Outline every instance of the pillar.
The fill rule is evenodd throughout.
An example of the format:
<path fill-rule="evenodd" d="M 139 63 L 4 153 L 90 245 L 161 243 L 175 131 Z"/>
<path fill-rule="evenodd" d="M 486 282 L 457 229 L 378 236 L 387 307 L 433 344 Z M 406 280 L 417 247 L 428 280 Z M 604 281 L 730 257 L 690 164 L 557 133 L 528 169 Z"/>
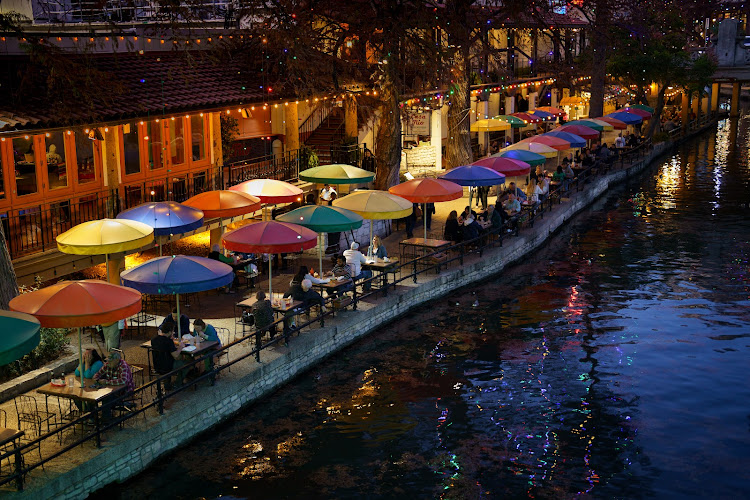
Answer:
<path fill-rule="evenodd" d="M 113 195 L 109 198 L 107 210 L 108 210 L 107 217 L 115 217 L 120 207 L 113 202 L 119 198 L 120 151 L 119 146 L 119 133 L 118 126 L 111 126 L 99 129 L 104 138 L 103 159 L 103 169 L 105 176 L 105 182 L 108 188 Z M 119 274 L 116 283 L 119 284 Z M 129 125 L 133 127 L 137 125 Z"/>
<path fill-rule="evenodd" d="M 115 255 L 110 255 L 108 259 L 107 274 L 107 281 L 112 284 L 120 285 L 121 283 L 120 273 L 124 270 L 125 266 L 124 254 L 120 253 Z"/>
<path fill-rule="evenodd" d="M 739 116 L 739 101 L 741 86 L 741 82 L 733 82 L 732 87 L 732 93 L 730 109 L 730 117 L 735 118 Z"/>
<path fill-rule="evenodd" d="M 515 112 L 515 99 L 514 95 L 509 97 L 505 97 L 505 115 L 509 115 Z"/>
<path fill-rule="evenodd" d="M 710 110 L 715 116 L 718 112 L 718 104 L 721 86 L 721 83 L 713 83 L 711 89 L 711 95 Z"/>
<path fill-rule="evenodd" d="M 223 167 L 223 156 L 221 134 L 221 129 L 220 112 L 215 112 L 210 115 L 211 149 L 211 159 L 214 170 L 212 177 L 212 183 L 213 189 L 222 189 L 225 187 L 219 184 L 219 179 L 229 179 L 229 175 L 223 176 L 219 175 Z"/>
<path fill-rule="evenodd" d="M 345 136 L 349 138 L 358 138 L 358 133 L 359 129 L 357 119 L 357 104 L 354 97 L 348 97 L 344 99 L 344 106 Z"/>
<path fill-rule="evenodd" d="M 553 107 L 558 107 L 558 93 L 557 89 L 551 89 L 550 93 L 551 101 L 550 106 Z"/>
<path fill-rule="evenodd" d="M 288 152 L 298 150 L 300 147 L 299 126 L 298 119 L 298 104 L 291 102 L 284 107 L 285 115 L 284 114 L 285 128 L 285 151 Z"/>
<path fill-rule="evenodd" d="M 534 91 L 534 92 L 529 93 L 528 97 L 529 105 L 529 111 L 531 111 L 535 110 L 537 105 L 538 99 L 538 92 Z"/>
<path fill-rule="evenodd" d="M 210 230 L 210 237 L 209 248 L 211 249 L 215 245 L 221 246 L 221 238 L 223 234 L 223 227 L 219 227 Z"/>
<path fill-rule="evenodd" d="M 438 170 L 442 170 L 442 108 L 439 108 L 432 111 L 431 116 L 431 137 L 430 141 L 435 153 L 435 168 Z"/>
<path fill-rule="evenodd" d="M 681 120 L 682 128 L 686 130 L 689 124 L 688 122 L 689 116 L 690 98 L 688 94 L 684 90 L 682 94 L 681 111 Z"/>
<path fill-rule="evenodd" d="M 710 94 L 711 93 L 707 94 L 701 98 L 701 112 L 706 115 L 710 115 Z"/>
<path fill-rule="evenodd" d="M 696 94 L 691 103 L 693 112 L 695 115 L 696 127 L 699 120 L 700 122 L 701 116 L 701 98 L 699 94 Z"/>
<path fill-rule="evenodd" d="M 477 120 L 482 119 L 489 118 L 489 105 L 488 101 L 479 100 L 478 103 L 476 116 L 477 115 Z M 480 154 L 487 150 L 489 136 L 489 132 L 478 132 L 478 138 L 479 150 Z"/>

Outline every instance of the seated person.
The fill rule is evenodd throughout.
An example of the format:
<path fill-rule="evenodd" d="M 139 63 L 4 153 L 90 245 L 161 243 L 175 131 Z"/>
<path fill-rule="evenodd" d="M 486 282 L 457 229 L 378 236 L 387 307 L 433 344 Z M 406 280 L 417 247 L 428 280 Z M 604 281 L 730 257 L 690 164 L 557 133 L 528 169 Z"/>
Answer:
<path fill-rule="evenodd" d="M 458 220 L 457 211 L 453 209 L 449 214 L 445 224 L 444 233 L 444 239 L 448 241 L 458 242 L 462 241 L 462 232 Z"/>
<path fill-rule="evenodd" d="M 459 224 L 461 225 L 465 224 L 466 219 L 471 215 L 474 220 L 476 220 L 478 216 L 476 212 L 472 210 L 470 206 L 466 206 L 464 210 L 461 214 L 458 219 Z"/>
<path fill-rule="evenodd" d="M 540 199 L 540 195 L 543 195 L 541 188 L 537 184 L 537 180 L 532 178 L 529 183 L 527 187 L 527 199 L 530 203 L 535 205 L 539 203 Z"/>
<path fill-rule="evenodd" d="M 362 269 L 362 264 L 366 263 L 366 259 L 362 253 L 358 251 L 359 244 L 355 241 L 350 244 L 350 249 L 343 252 L 346 262 L 350 268 L 355 281 L 363 280 L 367 280 L 363 285 L 363 290 L 367 293 L 371 288 L 372 284 L 369 280 L 372 276 L 372 271 Z"/>
<path fill-rule="evenodd" d="M 221 346 L 221 341 L 215 328 L 211 325 L 206 323 L 201 319 L 195 319 L 193 323 L 194 327 L 194 336 L 199 337 L 203 341 L 213 341 L 218 342 Z"/>
<path fill-rule="evenodd" d="M 542 191 L 540 196 L 539 197 L 540 202 L 543 202 L 546 198 L 549 192 L 549 180 L 548 180 L 545 175 L 544 177 L 540 177 L 538 180 L 538 186 L 541 190 Z"/>
<path fill-rule="evenodd" d="M 374 235 L 371 246 L 368 250 L 368 257 L 380 259 L 384 259 L 387 255 L 387 250 L 385 246 L 378 235 Z"/>
<path fill-rule="evenodd" d="M 511 192 L 503 207 L 506 214 L 510 217 L 512 217 L 519 214 L 521 210 L 521 204 Z"/>
<path fill-rule="evenodd" d="M 97 372 L 103 367 L 103 361 L 96 349 L 88 348 L 83 353 L 83 377 L 86 379 L 92 379 Z M 81 377 L 80 368 L 80 364 L 75 370 L 75 377 Z"/>
<path fill-rule="evenodd" d="M 468 241 L 477 238 L 480 234 L 482 229 L 480 225 L 476 222 L 473 216 L 469 215 L 469 217 L 464 221 L 463 230 L 463 239 Z"/>
<path fill-rule="evenodd" d="M 504 221 L 501 212 L 504 212 L 501 210 L 496 210 L 495 205 L 489 205 L 488 210 L 488 219 L 491 223 L 492 230 L 496 230 L 502 227 Z"/>
<path fill-rule="evenodd" d="M 326 312 L 325 302 L 322 296 L 316 291 L 312 290 L 312 282 L 305 278 L 301 283 L 301 294 L 294 300 L 301 300 L 306 309 L 314 305 L 320 305 L 322 312 Z"/>
<path fill-rule="evenodd" d="M 606 143 L 603 143 L 600 148 L 598 154 L 598 158 L 603 161 L 606 161 L 610 159 L 611 153 L 609 149 L 608 148 Z"/>
<path fill-rule="evenodd" d="M 274 318 L 272 306 L 270 300 L 266 299 L 266 294 L 262 291 L 258 291 L 256 294 L 256 301 L 252 306 L 252 312 L 257 333 L 268 330 L 271 338 L 273 338 L 276 334 L 276 325 L 274 324 Z"/>
<path fill-rule="evenodd" d="M 516 198 L 520 201 L 526 200 L 526 195 L 521 188 L 516 186 L 515 182 L 511 182 L 508 187 L 507 192 L 508 194 L 513 193 Z"/>
<path fill-rule="evenodd" d="M 93 377 L 97 384 L 107 386 L 126 385 L 126 392 L 133 392 L 135 389 L 135 384 L 130 367 L 121 357 L 118 352 L 112 351 L 101 369 Z"/>
<path fill-rule="evenodd" d="M 575 177 L 575 173 L 572 169 L 569 161 L 566 157 L 563 161 L 563 169 L 565 176 L 566 180 L 571 180 Z"/>
<path fill-rule="evenodd" d="M 169 325 L 163 329 L 160 328 L 156 337 L 151 340 L 151 347 L 154 369 L 158 375 L 163 375 L 181 367 L 185 364 L 179 357 L 185 345 L 180 341 L 177 346 L 172 339 L 174 332 L 174 327 Z M 173 387 L 171 377 L 165 381 L 165 387 L 169 392 Z M 182 385 L 184 381 L 184 374 L 181 370 L 177 375 L 179 385 Z"/>
<path fill-rule="evenodd" d="M 565 174 L 561 165 L 559 165 L 556 171 L 553 175 L 552 179 L 553 181 L 562 183 L 565 179 Z"/>
<path fill-rule="evenodd" d="M 177 310 L 178 309 L 174 308 L 171 314 L 166 316 L 160 325 L 159 328 L 160 331 L 167 329 L 175 333 L 179 333 L 180 335 L 185 334 L 190 332 L 190 321 L 187 315 L 183 314 L 180 315 L 180 327 L 178 332 L 177 323 Z"/>
<path fill-rule="evenodd" d="M 299 284 L 304 279 L 310 280 L 312 284 L 321 284 L 326 283 L 331 280 L 324 278 L 316 278 L 308 267 L 304 265 L 301 265 L 298 270 L 297 274 L 292 281 L 296 281 L 299 276 Z"/>
<path fill-rule="evenodd" d="M 336 256 L 336 262 L 330 274 L 335 277 L 343 277 L 344 281 L 352 279 L 352 272 L 350 266 L 346 263 L 346 259 L 341 255 Z M 338 291 L 344 292 L 352 289 L 353 285 L 351 283 L 338 289 Z M 337 289 L 332 289 L 328 291 L 329 295 L 335 298 L 337 295 Z"/>

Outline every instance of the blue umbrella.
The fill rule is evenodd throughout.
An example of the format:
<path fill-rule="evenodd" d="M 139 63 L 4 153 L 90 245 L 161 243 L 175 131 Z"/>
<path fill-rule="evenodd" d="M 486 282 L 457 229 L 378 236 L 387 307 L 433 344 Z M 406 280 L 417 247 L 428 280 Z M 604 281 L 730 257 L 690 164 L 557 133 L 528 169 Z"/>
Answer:
<path fill-rule="evenodd" d="M 135 289 L 143 293 L 159 295 L 176 295 L 177 313 L 179 319 L 179 294 L 212 290 L 232 283 L 234 276 L 232 267 L 219 261 L 203 257 L 177 255 L 156 258 L 121 273 L 121 279 L 124 285 Z M 180 327 L 178 319 L 178 333 L 181 337 Z"/>
<path fill-rule="evenodd" d="M 541 135 L 551 136 L 560 138 L 569 142 L 572 148 L 582 148 L 586 146 L 586 140 L 579 136 L 571 133 L 560 131 L 552 131 Z"/>
<path fill-rule="evenodd" d="M 549 113 L 545 111 L 538 110 L 534 110 L 529 113 L 545 120 L 553 121 L 556 117 L 551 113 Z"/>
<path fill-rule="evenodd" d="M 467 165 L 454 168 L 439 178 L 453 182 L 462 186 L 478 187 L 479 186 L 490 186 L 503 184 L 506 176 L 486 167 L 475 165 Z M 470 189 L 469 205 L 471 205 L 473 191 Z"/>
<path fill-rule="evenodd" d="M 615 119 L 619 120 L 629 125 L 633 125 L 637 124 L 642 123 L 642 118 L 635 114 L 627 112 L 622 111 L 618 112 L 614 112 L 605 116 Z"/>
<path fill-rule="evenodd" d="M 154 228 L 154 235 L 163 236 L 188 232 L 203 226 L 203 211 L 172 201 L 145 203 L 119 213 L 116 218 L 134 220 L 144 223 Z"/>

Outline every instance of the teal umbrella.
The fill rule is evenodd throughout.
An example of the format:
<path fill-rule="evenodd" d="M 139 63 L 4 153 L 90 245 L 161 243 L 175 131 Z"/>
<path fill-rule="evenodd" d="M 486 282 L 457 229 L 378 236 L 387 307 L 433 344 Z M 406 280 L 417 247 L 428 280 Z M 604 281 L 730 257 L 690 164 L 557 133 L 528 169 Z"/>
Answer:
<path fill-rule="evenodd" d="M 363 217 L 349 210 L 331 206 L 306 205 L 275 218 L 278 221 L 296 224 L 307 228 L 320 234 L 323 233 L 345 231 L 361 227 L 363 223 Z M 320 237 L 318 246 L 319 260 L 319 270 L 322 274 L 322 237 Z"/>
<path fill-rule="evenodd" d="M 539 154 L 524 150 L 510 150 L 491 156 L 497 156 L 507 158 L 515 159 L 527 163 L 531 166 L 541 165 L 545 163 L 546 159 L 545 157 Z"/>
<path fill-rule="evenodd" d="M 14 361 L 19 359 L 34 349 L 40 342 L 40 323 L 38 319 L 28 314 L 2 310 L 0 313 L 0 329 L 2 341 L 0 343 L 0 366 L 6 365 Z"/>
<path fill-rule="evenodd" d="M 305 181 L 322 184 L 360 184 L 372 181 L 375 175 L 374 173 L 351 165 L 341 164 L 331 164 L 329 165 L 324 165 L 304 170 L 299 173 L 299 179 Z"/>
<path fill-rule="evenodd" d="M 653 114 L 654 112 L 655 114 L 655 108 L 642 104 L 635 104 L 627 107 L 643 110 Z"/>

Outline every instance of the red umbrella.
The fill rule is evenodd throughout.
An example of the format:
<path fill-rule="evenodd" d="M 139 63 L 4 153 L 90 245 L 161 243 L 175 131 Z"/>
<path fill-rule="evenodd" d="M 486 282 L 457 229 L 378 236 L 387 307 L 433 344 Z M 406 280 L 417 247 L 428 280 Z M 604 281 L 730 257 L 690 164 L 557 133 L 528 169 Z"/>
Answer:
<path fill-rule="evenodd" d="M 527 123 L 538 123 L 544 121 L 541 117 L 533 115 L 528 113 L 522 112 L 516 112 L 518 113 L 513 113 L 509 116 L 514 116 L 519 118 Z"/>
<path fill-rule="evenodd" d="M 11 300 L 9 304 L 9 309 L 35 316 L 43 327 L 56 328 L 77 327 L 79 336 L 79 359 L 82 360 L 81 335 L 80 327 L 118 321 L 138 313 L 141 309 L 141 293 L 134 289 L 96 280 L 83 280 L 79 281 L 62 281 L 48 287 L 20 295 Z M 81 370 L 81 387 L 83 387 L 83 370 Z"/>
<path fill-rule="evenodd" d="M 261 201 L 258 197 L 250 195 L 240 191 L 224 190 L 217 190 L 213 191 L 208 191 L 195 195 L 181 204 L 201 210 L 204 214 L 204 219 L 223 217 L 231 217 L 254 212 L 261 208 Z"/>
<path fill-rule="evenodd" d="M 560 151 L 570 149 L 571 146 L 569 142 L 557 137 L 552 136 L 536 135 L 519 142 L 529 142 L 540 143 L 556 149 Z"/>
<path fill-rule="evenodd" d="M 296 224 L 275 221 L 271 221 L 264 221 L 245 226 L 225 234 L 222 239 L 223 244 L 228 250 L 246 253 L 292 253 L 315 247 L 317 242 L 318 233 Z M 272 260 L 269 258 L 269 294 L 272 299 L 271 275 Z"/>
<path fill-rule="evenodd" d="M 530 170 L 530 165 L 525 162 L 504 157 L 488 157 L 476 161 L 471 165 L 486 167 L 503 174 L 507 177 L 528 175 Z"/>
<path fill-rule="evenodd" d="M 648 111 L 636 108 L 632 108 L 628 107 L 616 111 L 619 112 L 626 112 L 637 115 L 638 116 L 644 119 L 650 119 L 652 115 L 652 113 L 648 112 Z"/>
<path fill-rule="evenodd" d="M 463 187 L 455 183 L 443 179 L 423 178 L 411 180 L 401 184 L 388 188 L 390 193 L 401 197 L 413 203 L 427 203 L 449 201 L 463 197 Z M 427 218 L 425 215 L 424 220 L 424 238 L 427 239 Z M 425 206 L 422 213 L 427 214 L 427 207 Z"/>
<path fill-rule="evenodd" d="M 613 126 L 614 130 L 623 130 L 627 128 L 627 124 L 621 121 L 614 118 L 603 116 L 605 117 L 599 117 L 595 120 L 602 121 L 608 123 Z"/>
<path fill-rule="evenodd" d="M 599 137 L 599 132 L 589 127 L 584 126 L 580 125 L 565 125 L 555 130 L 573 134 L 583 138 L 587 140 L 595 139 Z"/>
<path fill-rule="evenodd" d="M 233 191 L 237 191 L 257 197 L 264 203 L 274 204 L 281 203 L 287 203 L 302 200 L 303 192 L 301 189 L 288 183 L 272 179 L 255 179 L 247 181 L 228 188 Z"/>

